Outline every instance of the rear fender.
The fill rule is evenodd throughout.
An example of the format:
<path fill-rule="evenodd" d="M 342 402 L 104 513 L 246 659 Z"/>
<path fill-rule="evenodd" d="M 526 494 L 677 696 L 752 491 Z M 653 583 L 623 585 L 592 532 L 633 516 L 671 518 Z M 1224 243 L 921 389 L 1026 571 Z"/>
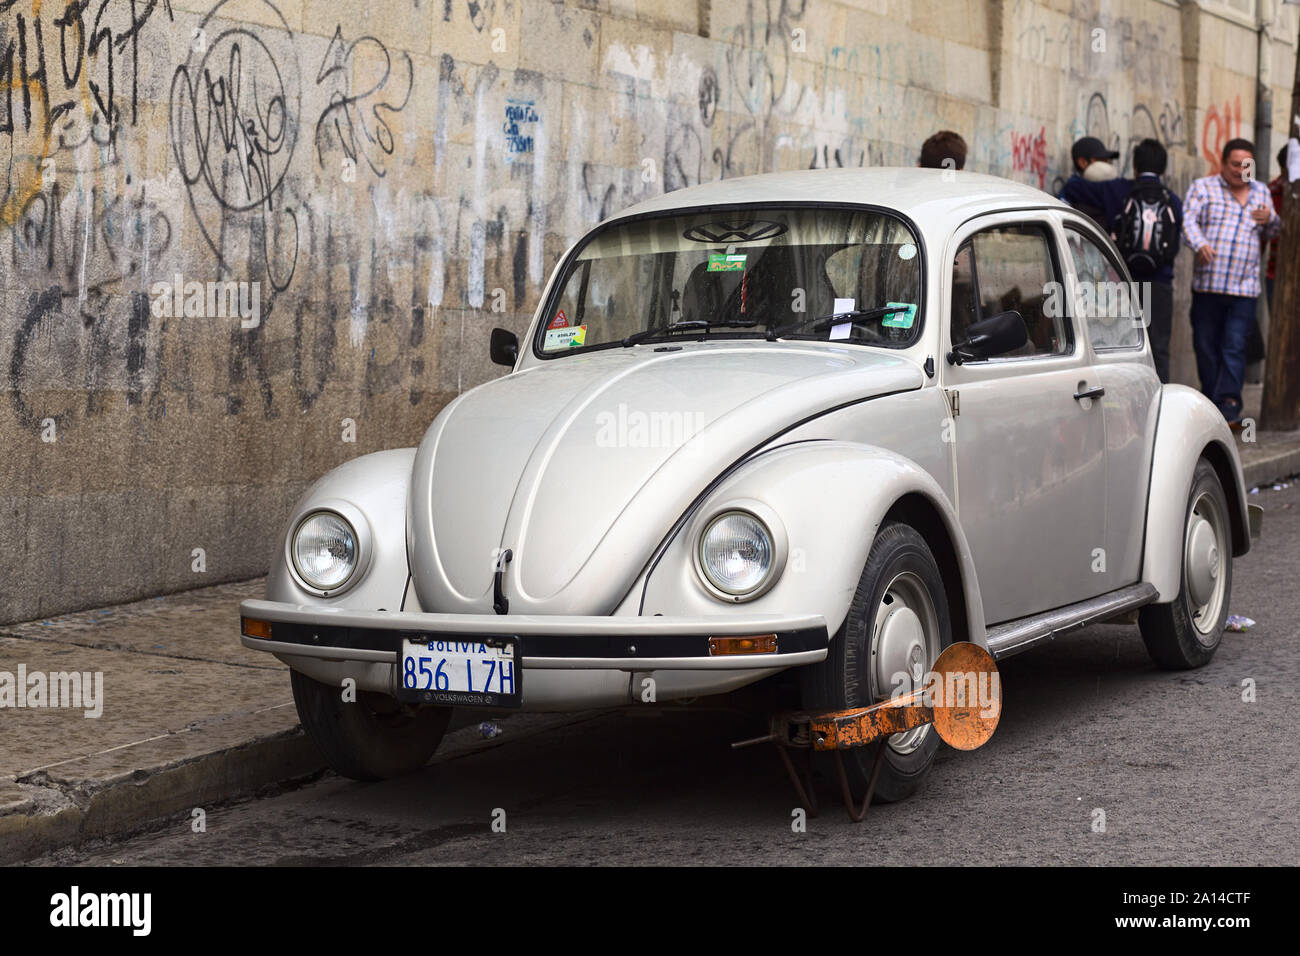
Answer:
<path fill-rule="evenodd" d="M 1249 551 L 1250 539 L 1243 474 L 1233 435 L 1217 408 L 1199 392 L 1180 385 L 1165 385 L 1162 392 L 1149 488 L 1143 559 L 1143 579 L 1157 588 L 1160 603 L 1175 600 L 1181 585 L 1184 528 L 1188 498 L 1197 462 L 1203 456 L 1214 466 L 1228 502 L 1234 557 Z"/>

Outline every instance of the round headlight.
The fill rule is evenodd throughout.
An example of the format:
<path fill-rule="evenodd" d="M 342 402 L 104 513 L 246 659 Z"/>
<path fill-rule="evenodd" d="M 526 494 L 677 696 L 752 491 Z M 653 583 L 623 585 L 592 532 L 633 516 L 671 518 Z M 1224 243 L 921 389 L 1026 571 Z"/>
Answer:
<path fill-rule="evenodd" d="M 292 555 L 296 569 L 306 584 L 321 591 L 333 591 L 346 583 L 356 569 L 358 554 L 357 535 L 351 524 L 335 512 L 319 511 L 309 515 L 299 523 L 292 544 Z"/>
<path fill-rule="evenodd" d="M 709 582 L 718 589 L 730 595 L 743 595 L 751 593 L 763 585 L 773 569 L 774 547 L 772 536 L 766 525 L 755 516 L 744 512 L 729 512 L 715 518 L 706 528 L 700 539 L 700 566 Z"/>

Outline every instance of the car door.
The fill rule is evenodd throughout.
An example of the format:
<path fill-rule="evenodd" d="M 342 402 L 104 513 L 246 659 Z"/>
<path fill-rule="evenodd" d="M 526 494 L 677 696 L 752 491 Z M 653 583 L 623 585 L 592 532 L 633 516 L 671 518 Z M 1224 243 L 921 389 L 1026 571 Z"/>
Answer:
<path fill-rule="evenodd" d="M 944 352 L 963 339 L 970 324 L 1004 311 L 1018 310 L 1027 326 L 1029 341 L 1012 354 L 962 364 L 942 363 L 941 379 L 950 407 L 959 519 L 973 552 L 987 623 L 994 624 L 1078 601 L 1107 590 L 1104 562 L 1105 445 L 1102 409 L 1087 393 L 1099 383 L 1083 338 L 1065 303 L 1060 233 L 1049 212 L 996 215 L 969 222 L 955 234 L 947 254 L 948 302 Z"/>
<path fill-rule="evenodd" d="M 1111 589 L 1133 583 L 1140 577 L 1147 495 L 1157 416 L 1160 384 L 1147 348 L 1143 317 L 1151 296 L 1151 283 L 1132 283 L 1113 248 L 1085 221 L 1071 216 L 1062 218 L 1067 256 L 1067 270 L 1072 267 L 1077 294 L 1072 298 L 1093 353 L 1093 366 L 1099 382 L 1106 390 L 1102 403 L 1106 440 L 1106 573 Z"/>

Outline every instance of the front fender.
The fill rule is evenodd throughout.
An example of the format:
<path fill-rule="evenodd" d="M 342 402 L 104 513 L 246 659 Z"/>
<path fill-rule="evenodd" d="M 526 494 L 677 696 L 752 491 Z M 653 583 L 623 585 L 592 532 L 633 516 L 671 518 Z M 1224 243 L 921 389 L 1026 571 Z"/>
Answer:
<path fill-rule="evenodd" d="M 696 509 L 629 597 L 620 613 L 665 614 L 726 614 L 729 606 L 745 612 L 804 612 L 821 614 L 834 635 L 845 619 L 875 535 L 884 518 L 901 500 L 921 498 L 936 515 L 959 570 L 961 594 L 948 594 L 949 602 L 963 600 L 968 634 L 953 636 L 986 646 L 983 609 L 971 553 L 951 505 L 934 478 L 916 463 L 878 447 L 843 441 L 805 441 L 775 448 L 757 455 L 723 480 Z M 735 605 L 712 596 L 695 571 L 693 549 L 708 521 L 737 502 L 758 501 L 779 518 L 786 540 L 784 565 L 776 583 L 757 599 Z"/>
<path fill-rule="evenodd" d="M 308 488 L 293 507 L 288 524 L 278 540 L 266 588 L 267 600 L 303 605 L 327 605 L 333 607 L 400 610 L 408 574 L 406 550 L 406 509 L 408 489 L 416 448 L 403 448 L 367 454 L 333 469 Z M 287 538 L 302 517 L 316 508 L 340 502 L 349 504 L 363 515 L 366 527 L 357 529 L 362 551 L 359 557 L 362 577 L 335 596 L 325 598 L 301 586 L 288 563 Z"/>
<path fill-rule="evenodd" d="M 1185 514 L 1196 463 L 1205 456 L 1216 469 L 1228 502 L 1235 557 L 1248 552 L 1250 540 L 1243 474 L 1233 436 L 1221 413 L 1200 393 L 1186 386 L 1166 385 L 1162 389 L 1149 489 L 1143 558 L 1143 579 L 1157 588 L 1160 603 L 1176 599 L 1181 583 Z"/>

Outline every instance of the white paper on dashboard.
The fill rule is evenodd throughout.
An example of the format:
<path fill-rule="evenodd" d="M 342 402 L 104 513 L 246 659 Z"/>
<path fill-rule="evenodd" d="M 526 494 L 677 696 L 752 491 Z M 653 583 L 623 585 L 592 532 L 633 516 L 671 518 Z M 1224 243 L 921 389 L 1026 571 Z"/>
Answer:
<path fill-rule="evenodd" d="M 831 326 L 829 338 L 833 340 L 851 338 L 851 323 L 845 322 Z M 855 309 L 855 298 L 834 298 L 833 314 L 838 315 L 842 313 L 851 312 Z"/>

